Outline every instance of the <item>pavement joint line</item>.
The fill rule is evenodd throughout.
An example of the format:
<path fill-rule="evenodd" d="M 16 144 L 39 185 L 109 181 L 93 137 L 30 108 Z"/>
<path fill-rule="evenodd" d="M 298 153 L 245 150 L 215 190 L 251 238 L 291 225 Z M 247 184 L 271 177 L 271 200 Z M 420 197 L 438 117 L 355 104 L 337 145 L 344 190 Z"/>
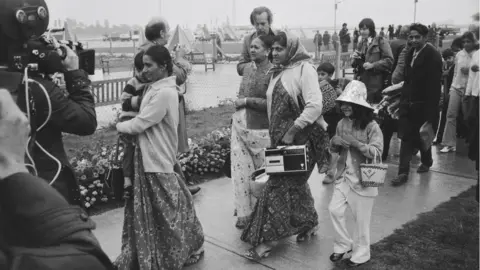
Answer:
<path fill-rule="evenodd" d="M 221 245 L 219 244 L 220 243 L 222 243 L 222 242 L 215 238 L 207 235 L 205 235 L 205 242 L 209 243 L 218 247 L 224 250 L 236 255 L 245 259 L 248 260 L 243 254 L 241 254 L 234 250 L 230 249 L 230 247 Z M 257 264 L 259 264 L 269 269 L 275 270 L 277 268 L 273 268 L 261 262 L 255 261 L 253 261 Z M 212 239 L 213 240 L 208 240 L 206 239 L 207 237 Z M 213 242 L 218 240 L 219 243 L 217 243 Z"/>
<path fill-rule="evenodd" d="M 477 181 L 478 179 L 479 178 L 475 178 L 470 175 L 459 173 L 450 173 L 436 169 L 431 169 L 428 171 L 445 175 L 457 177 L 461 177 L 466 179 L 471 180 Z M 392 165 L 397 167 L 399 166 L 399 162 L 388 162 L 389 165 Z M 411 169 L 416 169 L 420 166 L 411 166 Z"/>

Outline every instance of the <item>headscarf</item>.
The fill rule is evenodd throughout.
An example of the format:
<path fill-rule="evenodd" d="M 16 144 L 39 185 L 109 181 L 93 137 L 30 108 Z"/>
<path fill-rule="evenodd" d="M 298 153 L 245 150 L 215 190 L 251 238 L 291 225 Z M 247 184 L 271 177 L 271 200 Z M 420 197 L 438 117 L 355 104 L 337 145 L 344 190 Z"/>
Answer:
<path fill-rule="evenodd" d="M 287 40 L 286 43 L 286 49 L 287 53 L 286 62 L 284 65 L 277 65 L 273 67 L 269 70 L 269 73 L 277 74 L 283 70 L 293 68 L 299 65 L 305 61 L 311 61 L 311 57 L 308 53 L 298 37 L 288 32 L 285 32 Z"/>

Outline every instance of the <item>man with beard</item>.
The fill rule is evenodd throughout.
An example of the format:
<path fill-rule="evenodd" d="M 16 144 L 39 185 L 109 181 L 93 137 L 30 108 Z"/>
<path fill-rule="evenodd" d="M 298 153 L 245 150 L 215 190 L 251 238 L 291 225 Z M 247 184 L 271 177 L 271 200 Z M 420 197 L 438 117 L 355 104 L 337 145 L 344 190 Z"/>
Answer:
<path fill-rule="evenodd" d="M 392 185 L 401 185 L 407 182 L 409 177 L 410 165 L 414 148 L 420 148 L 421 156 L 421 165 L 417 170 L 418 174 L 428 172 L 433 163 L 431 146 L 422 146 L 422 140 L 420 137 L 420 129 L 424 127 L 435 131 L 437 127 L 439 115 L 438 105 L 441 93 L 442 61 L 440 54 L 431 44 L 427 43 L 428 28 L 421 24 L 413 24 L 410 26 L 409 41 L 411 48 L 405 56 L 404 87 L 402 91 L 398 134 L 401 140 L 400 161 L 398 176 L 392 180 Z"/>
<path fill-rule="evenodd" d="M 261 35 L 275 35 L 271 28 L 271 26 L 273 19 L 273 15 L 269 8 L 262 6 L 263 7 L 258 7 L 253 10 L 250 16 L 250 21 L 252 26 L 254 26 L 256 31 L 248 35 L 244 38 L 243 47 L 241 55 L 241 59 L 237 65 L 237 71 L 240 76 L 243 76 L 243 72 L 246 65 L 251 62 L 250 49 L 250 45 L 253 40 L 257 37 Z"/>

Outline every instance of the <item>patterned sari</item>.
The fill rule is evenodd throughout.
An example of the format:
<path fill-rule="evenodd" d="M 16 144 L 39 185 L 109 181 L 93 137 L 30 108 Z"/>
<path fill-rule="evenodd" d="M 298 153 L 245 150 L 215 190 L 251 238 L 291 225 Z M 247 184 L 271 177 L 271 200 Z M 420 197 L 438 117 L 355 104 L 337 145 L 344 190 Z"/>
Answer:
<path fill-rule="evenodd" d="M 140 148 L 137 147 L 135 158 L 135 175 L 133 199 L 126 201 L 124 223 L 123 228 L 121 253 L 114 263 L 118 270 L 171 270 L 182 269 L 185 263 L 190 256 L 203 246 L 204 236 L 202 227 L 196 215 L 192 197 L 186 185 L 177 173 L 145 173 L 144 170 Z"/>
<path fill-rule="evenodd" d="M 234 185 L 235 207 L 238 219 L 237 225 L 246 225 L 256 203 L 256 198 L 252 195 L 251 186 L 251 176 L 253 172 L 264 164 L 264 151 L 263 149 L 270 146 L 270 140 L 268 130 L 263 130 L 247 129 L 246 113 L 246 109 L 242 109 L 234 113 L 233 117 L 232 128 L 231 150 L 232 170 L 232 180 Z"/>
<path fill-rule="evenodd" d="M 264 242 L 275 241 L 294 235 L 307 232 L 318 225 L 318 215 L 314 206 L 314 200 L 307 182 L 317 160 L 325 160 L 324 154 L 328 148 L 328 134 L 315 122 L 297 133 L 293 145 L 306 145 L 308 149 L 308 173 L 297 175 L 271 175 L 257 203 L 251 216 L 251 220 L 242 234 L 241 239 L 255 247 Z M 270 108 L 270 126 L 269 131 L 272 147 L 282 145 L 281 140 L 286 133 L 303 111 L 304 101 L 299 97 L 295 100 L 284 87 L 280 79 L 281 73 L 277 79 L 271 80 L 274 84 Z M 296 61 L 302 61 L 309 58 L 298 39 L 289 39 L 288 43 L 289 59 L 299 59 Z M 296 60 L 289 62 L 295 65 Z"/>

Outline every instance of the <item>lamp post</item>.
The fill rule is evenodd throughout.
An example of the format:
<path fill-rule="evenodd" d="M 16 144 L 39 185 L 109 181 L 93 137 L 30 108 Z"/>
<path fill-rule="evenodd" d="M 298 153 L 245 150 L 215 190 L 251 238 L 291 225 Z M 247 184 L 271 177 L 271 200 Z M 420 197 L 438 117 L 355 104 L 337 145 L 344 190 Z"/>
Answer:
<path fill-rule="evenodd" d="M 414 19 L 413 21 L 415 24 L 416 20 L 416 16 L 417 8 L 417 4 L 418 0 L 414 0 Z"/>

